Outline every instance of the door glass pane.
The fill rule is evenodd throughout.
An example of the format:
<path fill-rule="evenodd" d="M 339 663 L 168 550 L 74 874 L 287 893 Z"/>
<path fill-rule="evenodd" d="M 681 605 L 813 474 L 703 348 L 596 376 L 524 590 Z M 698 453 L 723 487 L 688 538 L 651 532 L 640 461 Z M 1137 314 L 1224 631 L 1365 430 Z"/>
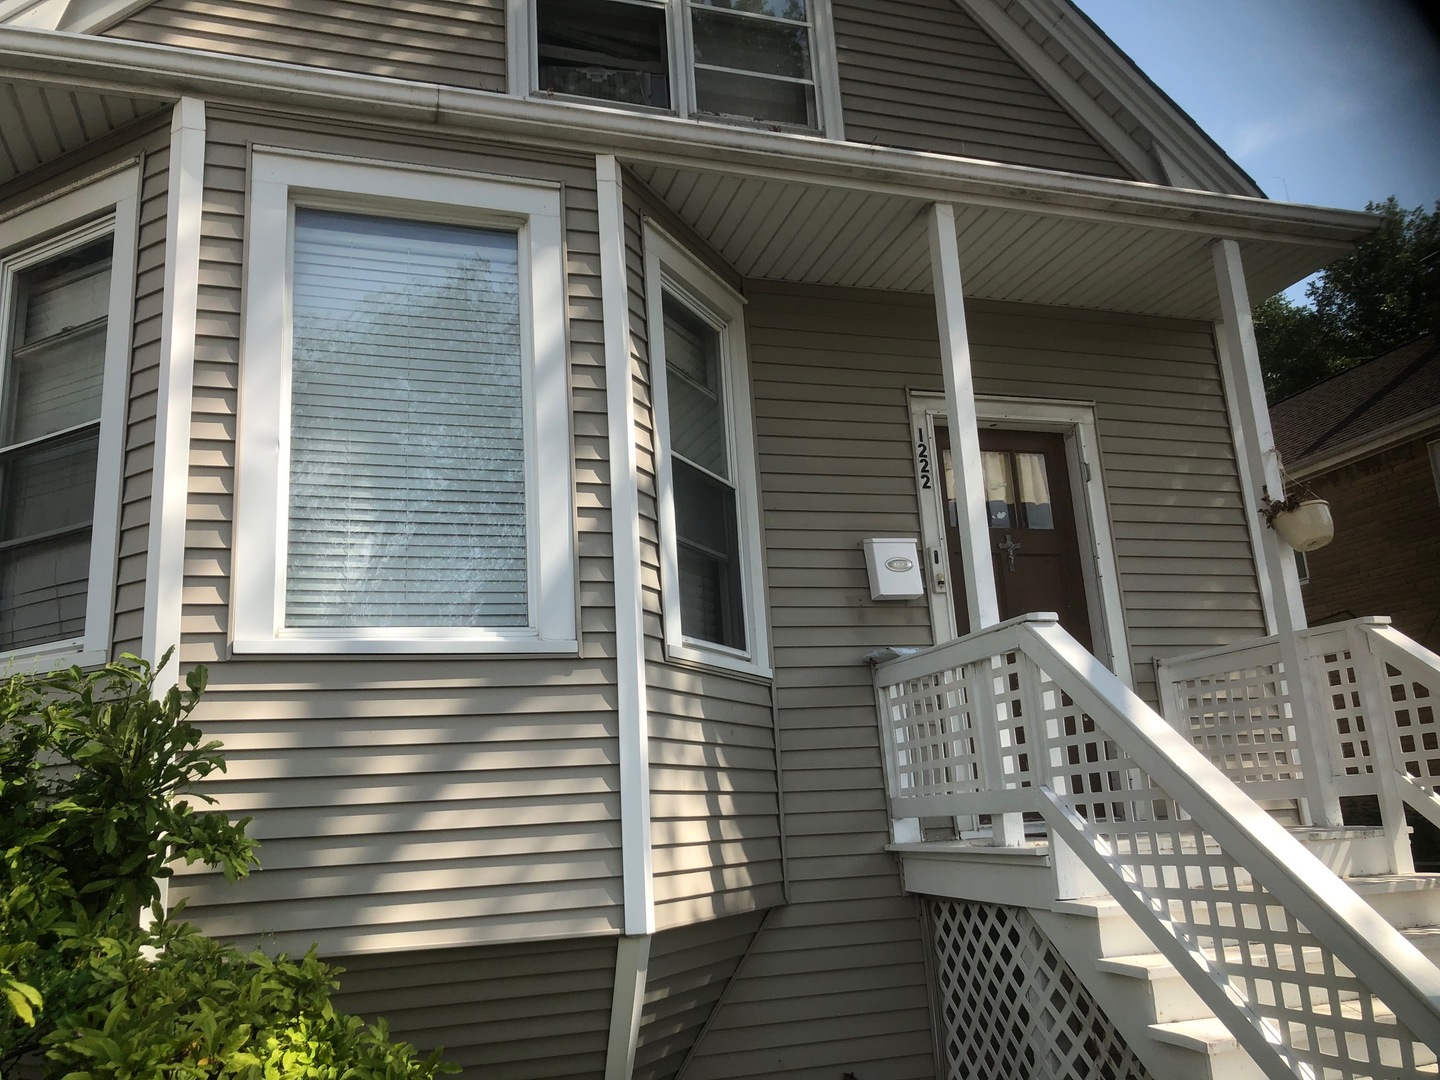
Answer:
<path fill-rule="evenodd" d="M 527 512 L 517 239 L 513 232 L 303 209 L 296 210 L 293 283 L 294 326 L 286 625 L 298 627 L 375 626 L 523 626 L 529 624 Z"/>
<path fill-rule="evenodd" d="M 1017 516 L 1007 454 L 1003 452 L 985 451 L 982 455 L 982 462 L 988 523 L 991 528 L 1016 528 Z"/>
<path fill-rule="evenodd" d="M 538 90 L 663 108 L 670 108 L 669 66 L 664 4 L 642 5 L 604 0 L 537 0 Z"/>
<path fill-rule="evenodd" d="M 671 444 L 674 452 L 690 462 L 724 479 L 729 479 L 725 408 L 721 375 L 719 333 L 686 307 L 666 294 L 663 298 L 664 335 Z"/>
<path fill-rule="evenodd" d="M 1044 455 L 1037 453 L 1015 453 L 1015 467 L 1026 528 L 1048 530 L 1054 528 L 1054 518 L 1049 489 Z"/>

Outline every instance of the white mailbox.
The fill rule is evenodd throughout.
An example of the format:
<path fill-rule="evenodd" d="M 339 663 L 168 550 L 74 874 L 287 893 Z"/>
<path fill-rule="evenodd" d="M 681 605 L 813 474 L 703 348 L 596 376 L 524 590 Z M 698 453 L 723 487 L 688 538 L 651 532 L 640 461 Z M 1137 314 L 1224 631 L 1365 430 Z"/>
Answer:
<path fill-rule="evenodd" d="M 918 540 L 914 538 L 868 538 L 863 540 L 872 599 L 879 600 L 901 600 L 919 598 L 925 594 L 918 551 Z"/>

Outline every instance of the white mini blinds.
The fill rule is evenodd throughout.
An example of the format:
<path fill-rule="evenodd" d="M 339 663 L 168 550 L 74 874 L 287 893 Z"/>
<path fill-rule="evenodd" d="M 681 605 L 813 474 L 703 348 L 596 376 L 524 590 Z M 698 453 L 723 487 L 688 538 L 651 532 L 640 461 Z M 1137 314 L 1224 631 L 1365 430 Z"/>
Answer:
<path fill-rule="evenodd" d="M 294 217 L 292 416 L 285 626 L 525 626 L 528 621 L 524 434 L 517 235 L 511 232 L 299 208 Z"/>
<path fill-rule="evenodd" d="M 240 387 L 233 646 L 240 652 L 425 652 L 572 651 L 577 647 L 573 492 L 560 191 L 555 185 L 260 149 L 254 155 Z"/>

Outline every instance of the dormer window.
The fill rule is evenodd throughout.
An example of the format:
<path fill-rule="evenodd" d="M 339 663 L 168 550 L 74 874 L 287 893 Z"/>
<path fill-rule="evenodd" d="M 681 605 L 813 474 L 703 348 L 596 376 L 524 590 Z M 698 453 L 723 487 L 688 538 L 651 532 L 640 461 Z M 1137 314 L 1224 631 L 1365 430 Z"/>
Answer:
<path fill-rule="evenodd" d="M 659 110 L 688 117 L 811 131 L 835 125 L 822 123 L 826 95 L 817 88 L 817 66 L 826 52 L 816 45 L 820 32 L 827 31 L 819 0 L 534 0 L 530 88 L 538 95 L 584 99 Z"/>

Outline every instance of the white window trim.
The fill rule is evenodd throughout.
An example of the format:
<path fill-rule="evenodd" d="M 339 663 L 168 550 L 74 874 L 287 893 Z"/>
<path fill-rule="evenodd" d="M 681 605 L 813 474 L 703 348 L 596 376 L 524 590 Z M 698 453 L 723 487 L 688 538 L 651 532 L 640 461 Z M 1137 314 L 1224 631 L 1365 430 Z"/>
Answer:
<path fill-rule="evenodd" d="M 694 50 L 684 1 L 661 0 L 666 8 L 672 102 L 668 111 L 647 106 L 567 96 L 553 98 L 568 104 L 657 115 L 671 115 L 694 122 L 711 123 L 722 126 L 771 127 L 771 123 L 695 114 Z M 818 134 L 830 140 L 845 140 L 833 19 L 830 0 L 811 0 L 812 60 Z M 507 0 L 507 89 L 512 96 L 529 97 L 539 94 L 538 61 L 535 33 L 534 0 Z M 806 129 L 782 125 L 782 130 L 802 134 L 811 133 Z"/>
<path fill-rule="evenodd" d="M 646 221 L 644 235 L 646 301 L 651 381 L 655 416 L 656 479 L 660 534 L 661 588 L 667 657 L 768 678 L 770 666 L 754 436 L 745 339 L 744 299 L 651 222 Z M 727 407 L 728 449 L 733 466 L 746 650 L 739 650 L 685 636 L 682 627 L 669 423 L 667 377 L 664 353 L 662 291 L 668 291 L 721 332 L 723 394 Z"/>
<path fill-rule="evenodd" d="M 93 516 L 84 636 L 0 653 L 0 659 L 15 668 L 38 669 L 60 663 L 90 666 L 109 661 L 113 630 L 126 415 L 133 322 L 140 170 L 128 167 L 0 220 L 0 336 L 0 341 L 10 341 L 15 271 L 104 235 L 114 236 L 101 404 L 95 502 Z M 0 366 L 8 348 L 0 351 Z M 6 375 L 0 367 L 0 386 Z"/>
<path fill-rule="evenodd" d="M 1102 473 L 1094 404 L 1082 401 L 979 395 L 975 399 L 977 422 L 981 427 L 1052 431 L 1064 435 L 1075 520 L 1085 579 L 1085 592 L 1096 653 L 1127 686 L 1134 686 L 1114 541 Z M 922 536 L 926 545 L 932 627 L 938 641 L 952 640 L 957 635 L 953 588 L 936 589 L 934 562 L 944 558 L 943 503 L 943 463 L 934 459 L 929 465 L 934 478 L 930 491 L 920 490 Z M 935 446 L 935 425 L 946 421 L 947 408 L 943 394 L 913 390 L 910 396 L 911 431 L 923 430 L 927 449 Z"/>
<path fill-rule="evenodd" d="M 252 156 L 240 388 L 232 635 L 238 653 L 335 653 L 574 652 L 578 650 L 571 435 L 566 334 L 561 195 L 557 185 L 256 147 Z M 437 627 L 287 628 L 283 625 L 287 529 L 289 440 L 290 270 L 295 204 L 517 230 L 519 238 L 530 620 L 524 628 Z"/>

